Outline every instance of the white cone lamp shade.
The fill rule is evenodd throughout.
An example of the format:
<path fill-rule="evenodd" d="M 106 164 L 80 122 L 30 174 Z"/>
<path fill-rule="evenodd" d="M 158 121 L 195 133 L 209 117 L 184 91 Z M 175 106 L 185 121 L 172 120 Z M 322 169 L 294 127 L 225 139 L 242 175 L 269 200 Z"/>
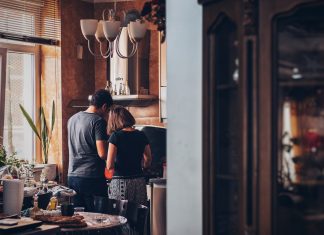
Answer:
<path fill-rule="evenodd" d="M 130 22 L 128 26 L 128 31 L 130 36 L 137 42 L 138 42 L 145 36 L 146 30 L 147 28 L 145 23 L 143 21 L 143 23 L 139 20 L 134 21 L 136 22 Z"/>
<path fill-rule="evenodd" d="M 105 37 L 103 29 L 103 22 L 105 21 L 101 20 L 100 20 L 98 24 L 97 29 L 95 35 L 96 38 L 98 42 L 104 42 L 106 40 Z"/>
<path fill-rule="evenodd" d="M 117 21 L 115 17 L 116 10 L 116 5 L 114 9 L 108 9 L 104 9 L 102 15 L 102 20 L 99 21 L 95 19 L 80 19 L 81 30 L 83 35 L 87 41 L 89 51 L 93 55 L 97 57 L 101 56 L 103 58 L 107 59 L 108 57 L 113 58 L 113 54 L 116 53 L 120 58 L 125 59 L 129 58 L 135 55 L 138 48 L 138 44 L 145 35 L 147 29 L 147 25 L 144 21 L 139 19 L 139 13 L 135 15 L 134 11 L 124 12 L 124 21 L 126 25 L 128 21 L 129 22 L 126 28 L 123 24 L 123 28 L 121 28 L 121 21 Z M 120 46 L 123 42 L 121 35 L 122 29 L 127 36 L 128 32 L 127 44 L 128 46 L 128 39 L 131 43 L 129 51 L 124 51 Z M 94 37 L 99 43 L 100 49 L 100 53 L 96 53 L 92 45 Z M 105 15 L 106 10 L 108 10 L 108 19 L 110 20 L 105 20 Z M 109 43 L 107 47 L 102 46 L 107 39 Z M 135 21 L 129 21 L 132 19 L 138 19 Z"/>
<path fill-rule="evenodd" d="M 94 36 L 97 30 L 98 21 L 94 19 L 81 19 L 80 21 L 81 29 L 83 36 L 88 40 L 92 37 L 90 36 Z"/>
<path fill-rule="evenodd" d="M 104 34 L 107 40 L 111 42 L 113 42 L 115 40 L 119 33 L 120 29 L 121 22 L 119 21 L 104 21 L 103 24 L 103 28 Z"/>

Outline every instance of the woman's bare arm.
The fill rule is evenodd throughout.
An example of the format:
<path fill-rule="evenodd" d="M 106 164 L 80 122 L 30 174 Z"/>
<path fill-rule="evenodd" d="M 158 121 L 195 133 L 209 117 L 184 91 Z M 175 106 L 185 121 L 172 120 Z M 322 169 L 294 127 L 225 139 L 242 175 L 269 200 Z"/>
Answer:
<path fill-rule="evenodd" d="M 117 152 L 117 147 L 113 144 L 109 143 L 107 159 L 106 168 L 109 170 L 114 169 L 114 164 Z"/>
<path fill-rule="evenodd" d="M 152 159 L 150 146 L 149 144 L 145 146 L 144 153 L 143 152 L 144 158 L 144 162 L 143 166 L 144 165 L 143 167 L 146 168 L 150 167 Z"/>

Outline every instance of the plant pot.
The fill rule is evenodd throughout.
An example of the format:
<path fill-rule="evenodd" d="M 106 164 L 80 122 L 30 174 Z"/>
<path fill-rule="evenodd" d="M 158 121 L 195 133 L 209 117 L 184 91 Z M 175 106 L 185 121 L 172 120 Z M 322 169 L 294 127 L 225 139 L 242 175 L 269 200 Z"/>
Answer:
<path fill-rule="evenodd" d="M 40 164 L 36 166 L 42 166 L 44 167 L 42 171 L 44 173 L 47 180 L 51 181 L 55 180 L 56 176 L 56 164 Z"/>
<path fill-rule="evenodd" d="M 38 207 L 44 210 L 46 210 L 48 205 L 50 201 L 50 199 L 52 196 L 52 192 L 46 192 L 48 193 L 38 194 Z"/>
<path fill-rule="evenodd" d="M 38 182 L 40 181 L 40 177 L 43 169 L 44 169 L 44 166 L 40 165 L 35 166 L 32 170 L 33 174 L 33 176 L 35 181 Z"/>

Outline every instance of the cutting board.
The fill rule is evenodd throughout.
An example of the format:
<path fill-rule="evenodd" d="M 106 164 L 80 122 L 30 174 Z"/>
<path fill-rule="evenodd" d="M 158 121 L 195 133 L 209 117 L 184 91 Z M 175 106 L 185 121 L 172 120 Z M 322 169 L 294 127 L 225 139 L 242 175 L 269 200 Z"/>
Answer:
<path fill-rule="evenodd" d="M 29 218 L 22 218 L 18 223 L 17 225 L 8 226 L 6 225 L 0 225 L 0 234 L 2 234 L 2 232 L 13 232 L 20 231 L 26 229 L 34 228 L 40 226 L 42 223 L 42 221 L 33 220 Z"/>

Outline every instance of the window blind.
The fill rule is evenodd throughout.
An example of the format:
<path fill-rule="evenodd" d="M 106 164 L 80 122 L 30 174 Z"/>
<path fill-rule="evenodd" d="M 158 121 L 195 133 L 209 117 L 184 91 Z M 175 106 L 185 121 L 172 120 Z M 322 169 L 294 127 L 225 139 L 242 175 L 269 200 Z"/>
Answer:
<path fill-rule="evenodd" d="M 43 44 L 58 45 L 61 38 L 61 19 L 60 14 L 61 4 L 60 0 L 0 0 L 0 38 L 29 42 Z"/>

